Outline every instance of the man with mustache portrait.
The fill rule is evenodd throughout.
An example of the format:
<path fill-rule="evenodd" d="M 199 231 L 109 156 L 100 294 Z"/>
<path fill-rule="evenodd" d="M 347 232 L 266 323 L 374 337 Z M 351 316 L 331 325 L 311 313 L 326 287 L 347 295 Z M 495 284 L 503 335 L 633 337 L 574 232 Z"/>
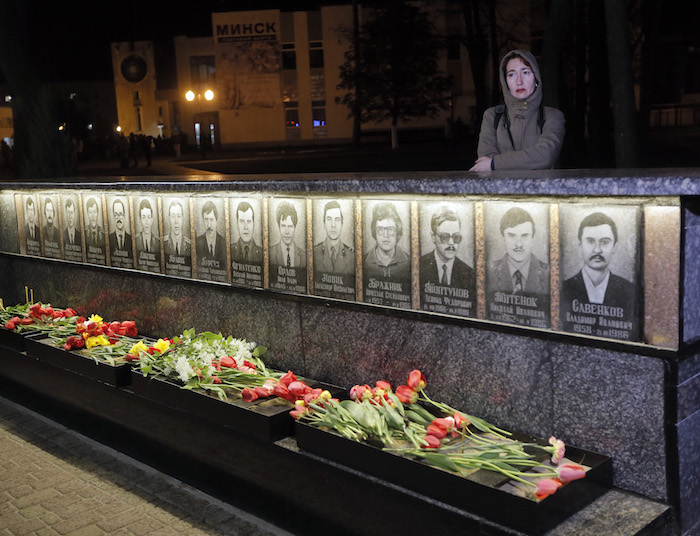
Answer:
<path fill-rule="evenodd" d="M 431 283 L 446 286 L 469 288 L 474 280 L 474 270 L 456 256 L 463 239 L 460 219 L 456 212 L 448 207 L 442 207 L 431 217 L 431 237 L 435 246 L 433 250 L 421 256 L 420 261 L 420 280 L 422 284 Z"/>
<path fill-rule="evenodd" d="M 466 244 L 465 235 L 460 218 L 456 211 L 448 206 L 439 206 L 430 216 L 430 237 L 433 248 L 419 258 L 419 277 L 421 301 L 421 307 L 426 310 L 466 316 L 470 316 L 476 300 L 474 289 L 474 269 L 458 257 L 460 247 L 472 247 L 471 244 Z"/>
<path fill-rule="evenodd" d="M 625 317 L 635 308 L 635 287 L 630 281 L 611 272 L 609 266 L 618 249 L 618 233 L 616 224 L 609 216 L 601 212 L 595 212 L 585 217 L 580 223 L 578 232 L 579 246 L 584 264 L 577 274 L 562 283 L 562 308 L 566 310 L 574 303 L 600 304 L 612 308 L 620 308 L 625 311 Z"/>

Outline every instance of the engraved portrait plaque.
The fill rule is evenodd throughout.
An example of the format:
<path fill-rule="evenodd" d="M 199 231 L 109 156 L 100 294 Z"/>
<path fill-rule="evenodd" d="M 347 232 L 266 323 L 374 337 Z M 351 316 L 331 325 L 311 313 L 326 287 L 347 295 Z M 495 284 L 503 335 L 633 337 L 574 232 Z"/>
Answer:
<path fill-rule="evenodd" d="M 348 300 L 354 300 L 356 291 L 355 264 L 355 212 L 353 199 L 313 199 L 313 290 L 316 295 Z"/>
<path fill-rule="evenodd" d="M 110 265 L 119 268 L 134 268 L 134 250 L 130 201 L 129 196 L 123 195 L 114 196 L 108 194 L 106 198 L 108 227 L 109 231 L 108 239 L 110 258 Z"/>
<path fill-rule="evenodd" d="M 196 258 L 196 278 L 204 280 L 222 282 L 228 282 L 228 244 L 226 238 L 226 215 L 224 199 L 220 197 L 206 196 L 208 197 L 195 197 L 194 202 L 195 250 Z"/>
<path fill-rule="evenodd" d="M 306 200 L 298 198 L 270 198 L 269 203 L 268 232 L 269 236 L 269 288 L 299 293 L 304 293 L 308 291 L 307 287 L 306 212 Z"/>
<path fill-rule="evenodd" d="M 59 207 L 58 196 L 53 193 L 39 193 L 38 198 L 41 209 L 41 238 L 43 253 L 44 256 L 50 258 L 61 258 L 60 234 L 59 223 Z"/>
<path fill-rule="evenodd" d="M 561 268 L 561 323 L 563 331 L 586 335 L 631 341 L 640 340 L 640 293 L 639 284 L 640 262 L 640 209 L 636 206 L 560 204 Z"/>
<path fill-rule="evenodd" d="M 474 316 L 476 311 L 475 277 L 474 264 L 475 253 L 474 230 L 474 203 L 465 201 L 421 201 L 419 205 L 420 248 L 419 275 L 420 308 L 427 311 L 467 317 Z"/>
<path fill-rule="evenodd" d="M 484 224 L 486 267 L 486 317 L 490 320 L 539 328 L 548 328 L 550 323 L 550 277 L 549 254 L 549 204 L 525 202 L 518 203 L 494 201 L 484 203 Z"/>
<path fill-rule="evenodd" d="M 105 227 L 102 196 L 90 193 L 83 197 L 83 220 L 85 223 L 85 232 L 86 262 L 94 264 L 103 265 L 107 264 Z"/>
<path fill-rule="evenodd" d="M 158 273 L 162 272 L 161 238 L 162 234 L 160 228 L 160 211 L 157 197 L 153 195 L 137 195 L 132 195 L 133 206 L 135 214 L 134 219 L 135 237 L 134 241 L 137 269 L 144 271 Z"/>
<path fill-rule="evenodd" d="M 263 265 L 264 261 L 263 242 L 263 214 L 262 199 L 258 197 L 229 197 L 231 242 L 230 246 L 231 254 L 231 265 L 232 283 L 236 285 L 259 288 L 263 288 Z"/>
<path fill-rule="evenodd" d="M 405 201 L 364 200 L 362 204 L 363 218 L 363 298 L 366 303 L 402 308 L 412 308 L 411 266 L 411 248 L 410 203 Z"/>
<path fill-rule="evenodd" d="M 192 238 L 190 208 L 187 197 L 163 196 L 162 201 L 164 238 L 163 236 L 163 245 L 165 268 L 165 274 L 188 278 L 192 277 Z"/>

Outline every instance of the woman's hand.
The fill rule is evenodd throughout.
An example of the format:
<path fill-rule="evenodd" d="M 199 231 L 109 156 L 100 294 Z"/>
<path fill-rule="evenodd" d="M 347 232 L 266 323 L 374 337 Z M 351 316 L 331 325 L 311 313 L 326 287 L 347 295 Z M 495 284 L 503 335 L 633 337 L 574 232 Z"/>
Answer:
<path fill-rule="evenodd" d="M 475 171 L 479 172 L 484 171 L 492 171 L 491 165 L 493 159 L 490 157 L 484 156 L 477 159 L 475 163 L 468 171 Z"/>

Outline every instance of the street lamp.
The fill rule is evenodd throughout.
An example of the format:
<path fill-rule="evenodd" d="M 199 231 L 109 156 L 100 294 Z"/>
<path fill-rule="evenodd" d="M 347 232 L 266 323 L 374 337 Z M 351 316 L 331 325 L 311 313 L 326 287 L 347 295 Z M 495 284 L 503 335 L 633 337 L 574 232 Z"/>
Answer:
<path fill-rule="evenodd" d="M 199 109 L 201 105 L 202 97 L 206 101 L 210 102 L 214 99 L 215 95 L 213 90 L 207 89 L 202 92 L 196 92 L 191 89 L 184 94 L 186 101 L 191 102 L 197 101 L 197 109 L 195 109 L 195 116 L 201 111 Z M 211 135 L 209 132 L 205 132 L 202 126 L 202 121 L 198 122 L 195 121 L 195 135 L 198 140 L 203 160 L 205 157 L 206 147 Z"/>

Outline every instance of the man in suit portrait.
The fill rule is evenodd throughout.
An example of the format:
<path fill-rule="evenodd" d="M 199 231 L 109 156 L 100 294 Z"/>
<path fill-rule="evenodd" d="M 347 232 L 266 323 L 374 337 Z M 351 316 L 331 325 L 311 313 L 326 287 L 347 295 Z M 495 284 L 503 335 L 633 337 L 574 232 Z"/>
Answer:
<path fill-rule="evenodd" d="M 276 219 L 280 234 L 280 241 L 270 247 L 270 265 L 282 266 L 290 268 L 306 268 L 306 256 L 305 249 L 295 244 L 294 240 L 294 236 L 298 220 L 297 212 L 294 206 L 288 201 L 283 201 L 277 206 Z"/>
<path fill-rule="evenodd" d="M 35 203 L 33 197 L 29 196 L 26 200 L 26 220 L 27 222 L 25 228 L 27 240 L 36 241 L 38 242 L 39 238 L 39 229 L 36 218 L 37 214 Z"/>
<path fill-rule="evenodd" d="M 159 237 L 153 231 L 153 211 L 151 202 L 147 199 L 142 199 L 139 205 L 139 219 L 142 231 L 136 236 L 136 248 L 138 252 L 142 252 L 152 253 L 157 255 L 160 251 Z"/>
<path fill-rule="evenodd" d="M 512 207 L 501 217 L 500 232 L 503 238 L 506 254 L 490 264 L 488 276 L 488 292 L 502 292 L 510 294 L 528 294 L 549 295 L 549 264 L 540 260 L 532 253 L 536 229 L 534 221 L 530 213 L 520 207 Z"/>
<path fill-rule="evenodd" d="M 236 208 L 236 219 L 239 235 L 239 239 L 231 245 L 232 259 L 237 262 L 246 263 L 260 263 L 263 259 L 263 252 L 262 247 L 256 244 L 254 237 L 255 223 L 255 216 L 253 206 L 247 201 L 241 201 Z"/>
<path fill-rule="evenodd" d="M 126 211 L 124 203 L 121 199 L 117 199 L 112 203 L 112 208 L 115 227 L 115 230 L 108 235 L 111 257 L 131 257 L 132 253 L 132 239 L 131 234 L 127 232 L 126 224 Z"/>
<path fill-rule="evenodd" d="M 314 266 L 315 270 L 332 274 L 347 275 L 354 274 L 355 270 L 354 255 L 354 249 L 342 241 L 341 236 L 343 225 L 343 215 L 339 201 L 332 200 L 325 204 L 323 214 L 323 223 L 326 235 L 325 239 L 315 244 L 313 250 Z"/>
<path fill-rule="evenodd" d="M 216 207 L 212 200 L 207 200 L 202 208 L 202 216 L 205 227 L 205 231 L 196 238 L 196 245 L 197 261 L 200 266 L 206 265 L 212 267 L 225 270 L 226 264 L 225 238 L 217 231 L 218 212 Z"/>
<path fill-rule="evenodd" d="M 419 263 L 421 287 L 429 283 L 436 285 L 463 288 L 470 288 L 474 281 L 474 269 L 456 256 L 459 246 L 463 239 L 460 219 L 456 212 L 448 207 L 440 207 L 431 217 L 431 238 L 435 246 L 433 250 L 421 256 Z"/>
<path fill-rule="evenodd" d="M 72 198 L 68 198 L 65 204 L 65 211 L 66 227 L 63 232 L 64 246 L 73 246 L 82 247 L 82 238 L 77 226 L 77 213 L 75 203 Z"/>
<path fill-rule="evenodd" d="M 618 234 L 616 225 L 612 218 L 601 212 L 595 212 L 587 216 L 581 221 L 578 232 L 579 246 L 583 259 L 583 266 L 577 274 L 563 282 L 562 289 L 562 304 L 569 304 L 576 300 L 581 303 L 603 304 L 612 307 L 620 307 L 625 309 L 628 317 L 636 306 L 634 285 L 626 279 L 611 272 L 608 266 L 617 251 L 618 243 Z"/>
<path fill-rule="evenodd" d="M 55 223 L 56 214 L 53 202 L 51 198 L 46 198 L 44 205 L 45 224 L 43 228 L 43 236 L 45 243 L 53 243 L 57 245 L 59 240 L 59 233 Z"/>
<path fill-rule="evenodd" d="M 191 254 L 191 240 L 183 234 L 184 216 L 184 211 L 181 201 L 175 200 L 171 202 L 168 212 L 168 218 L 170 229 L 168 235 L 164 237 L 164 247 L 166 255 L 171 255 L 189 257 Z"/>
<path fill-rule="evenodd" d="M 104 232 L 98 221 L 99 211 L 96 199 L 92 197 L 87 200 L 86 206 L 88 225 L 85 231 L 86 235 L 86 245 L 89 247 L 104 249 Z"/>

